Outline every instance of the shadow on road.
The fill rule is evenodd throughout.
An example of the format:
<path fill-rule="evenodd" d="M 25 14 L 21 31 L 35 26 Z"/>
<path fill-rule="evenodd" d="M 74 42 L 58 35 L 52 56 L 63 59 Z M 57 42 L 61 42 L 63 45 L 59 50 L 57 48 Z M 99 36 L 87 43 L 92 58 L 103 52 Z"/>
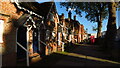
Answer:
<path fill-rule="evenodd" d="M 117 55 L 118 51 L 117 51 L 112 54 L 110 54 L 106 52 L 98 50 L 98 46 L 94 45 L 85 44 L 81 44 L 77 45 L 73 45 L 77 47 L 72 50 L 67 50 L 67 52 L 71 53 L 82 54 L 86 56 L 90 56 L 104 59 L 109 60 L 115 61 L 119 62 L 120 57 Z"/>
<path fill-rule="evenodd" d="M 43 59 L 36 63 L 32 64 L 31 63 L 31 67 L 39 67 L 40 66 L 47 67 L 45 66 L 50 67 L 54 67 L 69 66 L 76 66 L 85 67 L 94 66 L 92 67 L 101 66 L 116 66 L 114 67 L 119 66 L 120 63 L 117 63 L 112 61 L 100 59 L 93 57 L 87 57 L 84 55 L 77 54 L 73 53 L 63 52 L 56 52 L 58 53 L 54 53 L 50 55 L 43 58 Z"/>
<path fill-rule="evenodd" d="M 59 52 L 53 53 L 47 56 L 43 57 L 40 61 L 35 63 L 32 63 L 31 62 L 30 67 L 34 68 L 32 67 L 53 67 L 51 68 L 56 67 L 64 67 L 62 66 L 67 67 L 72 67 L 70 66 L 77 67 L 104 67 L 102 66 L 106 67 L 105 66 L 109 67 L 110 66 L 117 67 L 119 66 L 120 68 L 120 63 L 118 62 L 113 61 L 109 60 L 106 60 L 108 59 L 106 58 L 110 56 L 105 54 L 105 53 L 94 50 L 96 49 L 94 46 L 90 45 L 77 45 L 75 46 L 74 47 L 74 48 L 66 50 L 68 51 L 66 52 Z"/>

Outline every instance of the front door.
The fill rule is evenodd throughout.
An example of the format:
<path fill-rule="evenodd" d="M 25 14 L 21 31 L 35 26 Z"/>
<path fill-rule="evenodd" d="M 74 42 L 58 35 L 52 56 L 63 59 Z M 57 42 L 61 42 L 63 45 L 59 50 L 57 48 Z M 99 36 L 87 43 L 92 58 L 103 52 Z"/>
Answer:
<path fill-rule="evenodd" d="M 26 37 L 27 28 L 22 26 L 18 28 L 17 35 L 17 42 L 23 46 L 23 47 L 27 49 L 27 35 Z M 20 59 L 25 59 L 26 57 L 26 51 L 22 49 L 18 44 L 17 46 L 17 58 Z"/>
<path fill-rule="evenodd" d="M 38 47 L 39 49 L 38 44 L 38 29 L 34 29 L 33 32 L 33 52 L 35 53 L 39 53 L 39 50 Z"/>

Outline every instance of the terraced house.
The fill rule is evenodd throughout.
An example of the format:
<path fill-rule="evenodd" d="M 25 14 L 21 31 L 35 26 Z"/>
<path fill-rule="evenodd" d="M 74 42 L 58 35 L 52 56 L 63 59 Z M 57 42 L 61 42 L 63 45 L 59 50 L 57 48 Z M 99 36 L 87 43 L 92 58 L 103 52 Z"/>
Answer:
<path fill-rule="evenodd" d="M 29 66 L 31 63 L 36 62 L 46 55 L 48 55 L 54 52 L 59 51 L 64 51 L 64 44 L 72 42 L 73 43 L 80 43 L 82 39 L 82 35 L 84 31 L 84 27 L 81 27 L 81 24 L 76 20 L 76 16 L 74 16 L 74 19 L 71 19 L 71 13 L 68 14 L 68 18 L 65 19 L 64 14 L 60 15 L 59 16 L 56 10 L 56 7 L 54 2 L 46 2 L 42 3 L 32 2 L 13 2 L 9 1 L 7 2 L 0 2 L 0 30 L 1 28 L 0 35 L 0 53 L 2 53 L 2 66 L 12 66 L 19 65 L 19 62 L 21 62 L 25 61 L 24 65 L 25 65 Z M 11 59 L 7 58 L 9 57 L 13 57 Z M 12 62 L 9 62 L 10 61 Z"/>
<path fill-rule="evenodd" d="M 20 2 L 22 3 L 14 2 L 0 2 L 0 6 L 3 8 L 0 8 L 0 21 L 2 30 L 1 34 L 0 32 L 1 37 L 0 41 L 1 40 L 0 44 L 3 57 L 1 58 L 3 58 L 2 63 L 3 61 L 3 66 L 12 66 L 16 65 L 16 59 L 21 61 L 21 59 L 27 58 L 26 60 L 28 66 L 30 62 L 30 61 L 34 61 L 32 58 L 37 56 L 40 57 L 44 56 L 56 51 L 57 49 L 57 40 L 56 42 L 57 36 L 57 24 L 59 20 L 58 19 L 58 13 L 57 15 L 55 4 L 52 2 L 42 3 L 40 4 L 36 2 Z M 8 57 L 13 57 L 10 59 L 8 59 Z M 11 63 L 8 62 L 11 61 Z"/>
<path fill-rule="evenodd" d="M 59 33 L 61 37 L 60 36 L 61 40 L 60 38 L 61 42 L 62 40 L 61 45 L 63 41 L 65 43 L 63 44 L 69 43 L 73 43 L 73 44 L 82 42 L 82 41 L 86 39 L 85 36 L 87 36 L 86 31 L 84 29 L 84 25 L 80 24 L 80 22 L 76 20 L 76 16 L 75 14 L 72 20 L 72 13 L 70 12 L 68 12 L 68 18 L 65 18 L 64 14 L 62 12 L 62 15 L 59 15 L 59 20 L 61 24 L 60 23 L 61 32 L 59 32 Z M 58 27 L 58 32 L 60 30 Z"/>

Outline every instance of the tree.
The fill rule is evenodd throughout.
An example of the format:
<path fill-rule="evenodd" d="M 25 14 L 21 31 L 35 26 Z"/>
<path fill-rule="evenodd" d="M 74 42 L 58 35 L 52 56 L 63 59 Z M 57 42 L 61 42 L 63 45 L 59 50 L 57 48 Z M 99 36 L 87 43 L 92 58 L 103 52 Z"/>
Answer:
<path fill-rule="evenodd" d="M 104 47 L 109 48 L 107 49 L 112 49 L 114 44 L 114 39 L 115 41 L 117 31 L 116 24 L 116 11 L 117 3 L 113 2 L 109 2 L 108 5 L 109 16 L 107 28 L 105 39 L 105 42 Z"/>
<path fill-rule="evenodd" d="M 85 12 L 86 14 L 86 16 L 84 17 L 86 17 L 88 21 L 93 22 L 97 22 L 98 24 L 97 29 L 98 27 L 97 31 L 98 29 L 97 34 L 97 38 L 100 38 L 101 36 L 101 34 L 102 22 L 105 18 L 106 20 L 108 16 L 107 4 L 102 2 L 62 2 L 61 5 L 65 7 L 66 7 L 66 9 L 72 8 L 75 9 L 76 14 L 79 14 L 81 17 L 81 12 Z"/>

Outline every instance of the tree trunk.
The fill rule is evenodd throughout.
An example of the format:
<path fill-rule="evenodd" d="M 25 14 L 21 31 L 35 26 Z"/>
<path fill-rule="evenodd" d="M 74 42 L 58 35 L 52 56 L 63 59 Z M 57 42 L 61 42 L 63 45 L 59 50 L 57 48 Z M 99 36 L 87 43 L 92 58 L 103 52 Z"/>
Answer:
<path fill-rule="evenodd" d="M 98 29 L 97 34 L 97 38 L 96 42 L 99 46 L 101 42 L 100 41 L 101 34 L 102 24 L 102 16 L 101 18 L 102 13 L 99 18 L 99 14 L 97 17 Z"/>
<path fill-rule="evenodd" d="M 98 29 L 97 34 L 97 38 L 100 38 L 101 37 L 101 33 L 102 25 L 102 21 L 101 19 L 98 23 Z"/>
<path fill-rule="evenodd" d="M 99 20 L 98 25 L 97 38 L 96 43 L 99 45 L 101 45 L 101 39 L 100 41 L 101 33 L 102 25 L 102 21 L 100 21 Z"/>
<path fill-rule="evenodd" d="M 98 23 L 98 29 L 97 36 L 99 42 L 99 39 L 101 36 L 102 22 L 102 11 L 103 13 L 101 5 L 101 3 L 99 7 L 100 11 L 100 15 L 98 15 L 98 20 L 99 18 Z"/>
<path fill-rule="evenodd" d="M 109 49 L 111 50 L 113 47 L 114 41 L 116 37 L 117 30 L 116 29 L 116 6 L 115 2 L 112 2 L 108 3 L 109 17 L 108 21 L 107 30 L 105 38 L 105 46 Z"/>

